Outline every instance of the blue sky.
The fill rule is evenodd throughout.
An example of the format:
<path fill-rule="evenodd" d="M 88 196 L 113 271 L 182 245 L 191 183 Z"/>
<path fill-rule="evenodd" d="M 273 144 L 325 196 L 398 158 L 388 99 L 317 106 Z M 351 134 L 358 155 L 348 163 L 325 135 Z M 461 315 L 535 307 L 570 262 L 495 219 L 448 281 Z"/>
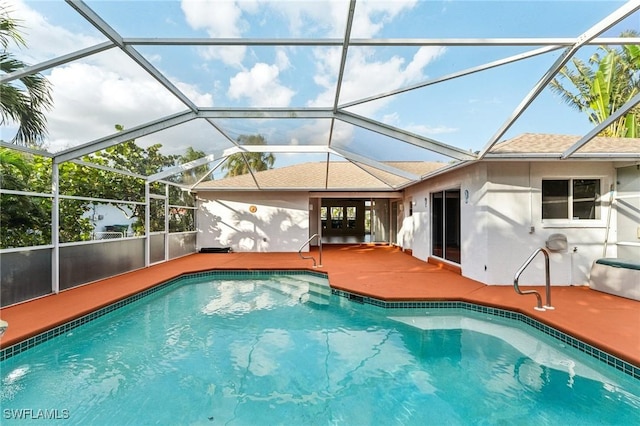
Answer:
<path fill-rule="evenodd" d="M 291 107 L 332 106 L 340 55 L 340 47 L 306 46 L 257 47 L 135 46 L 138 51 L 199 107 Z M 622 1 L 509 1 L 358 1 L 351 38 L 479 38 L 576 37 L 622 5 Z M 135 1 L 89 1 L 85 2 L 123 37 L 280 38 L 343 38 L 349 1 Z M 481 150 L 560 54 L 562 50 L 353 107 L 346 110 L 466 150 Z M 55 152 L 111 134 L 116 122 L 129 128 L 187 109 L 117 48 L 44 71 L 53 85 L 55 108 L 49 115 L 49 138 L 44 147 Z M 535 49 L 537 46 L 513 47 L 368 47 L 350 47 L 340 98 L 341 104 L 413 85 L 454 72 Z M 33 64 L 106 41 L 105 37 L 82 19 L 73 8 L 60 1 L 9 1 L 9 7 L 22 22 L 29 49 L 15 50 L 16 55 Z M 250 132 L 263 134 L 271 144 L 326 145 L 329 122 L 314 120 L 220 120 L 220 125 L 231 138 Z M 583 134 L 591 128 L 585 116 L 571 109 L 546 89 L 506 134 L 505 139 L 525 132 Z M 333 143 L 377 159 L 447 159 L 347 124 L 336 127 Z M 140 144 L 162 143 L 167 153 L 179 153 L 190 145 L 207 152 L 230 146 L 230 142 L 206 123 L 191 123 L 140 139 Z M 640 29 L 640 19 L 637 13 L 604 35 L 617 36 L 624 29 Z M 2 139 L 11 139 L 13 126 L 2 127 Z M 586 48 L 577 55 L 585 60 L 595 48 Z"/>

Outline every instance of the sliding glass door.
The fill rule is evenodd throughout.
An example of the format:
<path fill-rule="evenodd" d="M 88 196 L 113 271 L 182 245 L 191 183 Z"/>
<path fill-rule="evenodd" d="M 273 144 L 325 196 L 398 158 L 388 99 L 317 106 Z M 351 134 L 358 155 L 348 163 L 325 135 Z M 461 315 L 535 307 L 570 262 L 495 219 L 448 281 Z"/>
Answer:
<path fill-rule="evenodd" d="M 432 239 L 432 255 L 438 257 L 460 264 L 460 189 L 449 190 L 432 193 L 431 197 Z"/>

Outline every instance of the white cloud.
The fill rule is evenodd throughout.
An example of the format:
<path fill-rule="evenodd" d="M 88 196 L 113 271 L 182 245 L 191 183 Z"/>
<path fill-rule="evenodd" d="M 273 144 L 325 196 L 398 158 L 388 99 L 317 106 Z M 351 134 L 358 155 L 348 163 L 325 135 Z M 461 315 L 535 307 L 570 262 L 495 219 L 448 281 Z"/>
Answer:
<path fill-rule="evenodd" d="M 54 89 L 55 108 L 49 115 L 49 149 L 56 151 L 114 133 L 114 124 L 118 123 L 130 128 L 187 108 L 118 49 L 114 49 L 52 69 L 50 76 Z M 205 31 L 210 37 L 241 37 L 250 30 L 249 23 L 259 10 L 268 7 L 271 14 L 281 13 L 294 36 L 314 34 L 319 37 L 342 37 L 348 3 L 341 1 L 315 2 L 276 2 L 266 5 L 261 1 L 185 1 L 181 5 L 187 22 L 193 29 Z M 220 73 L 212 83 L 216 91 L 225 92 L 232 100 L 246 100 L 248 105 L 270 107 L 289 106 L 296 92 L 285 84 L 282 72 L 300 64 L 290 62 L 287 48 L 276 48 L 272 64 L 261 62 L 245 66 L 247 47 L 211 47 L 206 49 L 205 56 L 239 67 L 240 71 L 228 80 L 229 88 L 221 87 L 226 78 Z M 412 59 L 397 55 L 373 61 L 370 48 L 352 48 L 347 69 L 342 83 L 341 102 L 359 99 L 408 85 L 424 79 L 427 65 L 445 51 L 437 48 L 425 47 L 417 49 Z M 47 19 L 20 1 L 15 1 L 22 18 L 32 26 L 27 38 L 30 48 L 27 54 L 37 62 L 105 41 L 96 31 L 84 26 L 87 33 L 73 31 L 65 27 L 52 25 Z M 409 10 L 415 2 L 374 2 L 358 2 L 352 37 L 364 37 L 376 35 L 395 17 Z M 314 49 L 316 68 L 312 79 L 322 92 L 307 106 L 333 106 L 336 80 L 341 57 L 341 48 L 318 47 Z M 328 128 L 324 124 L 304 129 L 310 133 L 294 132 L 286 136 L 302 144 L 327 142 Z M 213 96 L 190 84 L 172 79 L 173 83 L 198 106 L 213 106 Z M 376 113 L 388 103 L 391 97 L 359 106 L 356 112 L 368 115 Z M 335 126 L 333 141 L 349 141 L 353 136 L 352 126 Z M 162 64 L 162 57 L 157 55 L 150 59 L 155 64 Z M 443 131 L 436 127 L 431 131 Z"/>
<path fill-rule="evenodd" d="M 288 29 L 292 37 L 297 37 L 304 36 L 309 37 L 313 36 L 328 37 L 343 37 L 348 9 L 348 3 L 342 1 L 330 0 L 328 1 L 280 1 L 268 3 L 268 6 L 286 18 L 288 25 Z"/>
<path fill-rule="evenodd" d="M 47 115 L 49 135 L 44 147 L 55 152 L 114 133 L 114 124 L 122 124 L 127 128 L 134 127 L 179 111 L 186 110 L 186 106 L 118 49 L 114 49 L 54 68 L 45 72 L 53 88 L 54 107 Z M 40 61 L 71 52 L 86 46 L 103 41 L 81 33 L 72 33 L 66 29 L 48 23 L 47 19 L 21 2 L 15 2 L 16 17 L 29 23 L 28 41 L 29 45 L 28 55 Z M 213 96 L 190 84 L 172 79 L 174 85 L 196 104 L 204 107 L 213 105 Z M 4 139 L 10 139 L 15 131 L 12 126 L 3 126 Z M 161 62 L 161 57 L 153 57 L 155 63 Z"/>
<path fill-rule="evenodd" d="M 197 50 L 203 58 L 207 60 L 212 60 L 219 59 L 224 63 L 238 68 L 242 68 L 242 63 L 245 57 L 247 49 L 245 46 L 212 46 L 208 47 L 204 47 Z"/>
<path fill-rule="evenodd" d="M 106 38 L 99 36 L 96 29 L 95 35 L 86 34 L 51 24 L 48 19 L 19 0 L 15 0 L 10 3 L 9 9 L 12 17 L 21 23 L 20 30 L 27 45 L 27 49 L 15 50 L 15 46 L 9 46 L 15 55 L 28 64 L 36 64 L 55 57 L 104 42 Z"/>
<path fill-rule="evenodd" d="M 242 19 L 242 10 L 237 1 L 225 1 L 219 0 L 213 1 L 193 0 L 183 0 L 181 6 L 188 24 L 195 29 L 204 29 L 211 37 L 222 38 L 234 38 L 242 36 L 242 29 L 248 26 L 248 23 Z"/>
<path fill-rule="evenodd" d="M 394 126 L 400 121 L 400 117 L 398 113 L 396 112 L 392 112 L 394 113 L 387 114 L 383 116 L 382 121 L 383 123 L 388 124 Z"/>
<path fill-rule="evenodd" d="M 351 35 L 352 38 L 365 38 L 375 36 L 384 26 L 387 23 L 394 19 L 397 15 L 414 7 L 418 0 L 399 1 L 394 0 L 392 1 L 380 1 L 358 2 L 356 6 L 356 10 Z"/>
<path fill-rule="evenodd" d="M 408 83 L 420 81 L 425 78 L 424 69 L 433 61 L 440 57 L 446 52 L 446 48 L 434 46 L 424 46 L 419 48 L 409 64 L 408 64 L 403 73 L 403 79 Z"/>
<path fill-rule="evenodd" d="M 257 63 L 251 70 L 240 72 L 230 79 L 230 84 L 228 92 L 229 97 L 235 100 L 243 98 L 249 99 L 251 105 L 255 106 L 278 107 L 288 106 L 292 98 L 295 93 L 290 89 L 284 86 L 280 83 L 278 78 L 280 71 L 276 65 L 270 65 L 263 63 Z"/>
<path fill-rule="evenodd" d="M 354 139 L 354 135 L 355 133 L 354 128 L 352 125 L 345 123 L 336 120 L 333 128 L 332 139 L 332 146 L 348 146 Z"/>
<path fill-rule="evenodd" d="M 288 69 L 292 66 L 287 55 L 284 49 L 280 48 L 276 50 L 276 64 L 277 68 L 281 71 Z"/>
<path fill-rule="evenodd" d="M 443 54 L 446 49 L 439 47 L 421 47 L 416 52 L 409 63 L 405 65 L 405 59 L 400 56 L 394 56 L 385 61 L 369 61 L 370 48 L 352 49 L 348 59 L 348 65 L 342 82 L 340 98 L 341 104 L 398 89 L 420 81 L 426 78 L 425 68 L 431 62 Z M 339 61 L 339 49 L 316 49 L 316 57 L 319 61 L 314 81 L 327 89 L 311 102 L 309 106 L 328 106 L 333 104 L 335 81 L 327 77 L 335 78 L 337 72 L 328 72 L 332 69 L 337 69 Z M 360 114 L 371 115 L 390 102 L 391 98 L 384 98 L 379 100 L 354 107 Z"/>
<path fill-rule="evenodd" d="M 310 36 L 338 38 L 344 37 L 345 28 L 349 5 L 347 1 L 332 0 L 326 1 L 285 1 L 269 2 L 268 6 L 276 11 L 286 18 L 289 27 L 291 37 Z M 418 0 L 397 1 L 377 1 L 362 1 L 357 3 L 352 29 L 351 36 L 357 38 L 374 36 L 389 22 L 399 14 L 414 7 Z M 266 5 L 265 1 L 260 3 Z"/>
<path fill-rule="evenodd" d="M 48 115 L 49 138 L 48 143 L 49 149 L 55 151 L 113 133 L 115 124 L 122 124 L 126 127 L 132 127 L 187 108 L 151 78 L 138 79 L 130 75 L 124 75 L 95 64 L 81 63 L 73 63 L 62 67 L 55 68 L 51 73 L 49 79 L 54 88 L 54 108 Z M 202 95 L 201 100 L 207 100 L 206 95 Z"/>
<path fill-rule="evenodd" d="M 193 0 L 183 0 L 181 6 L 188 24 L 194 29 L 205 30 L 210 38 L 238 38 L 242 36 L 243 32 L 249 28 L 249 23 L 242 16 L 244 12 L 256 12 L 256 3 L 252 1 L 231 1 L 217 0 L 213 1 Z M 206 60 L 220 59 L 226 64 L 241 67 L 247 50 L 244 46 L 213 46 L 200 49 L 198 50 Z"/>
<path fill-rule="evenodd" d="M 432 126 L 420 124 L 411 124 L 405 127 L 407 131 L 419 135 L 428 136 L 444 134 L 459 132 L 458 128 L 441 125 L 436 126 Z"/>
<path fill-rule="evenodd" d="M 288 135 L 292 144 L 297 145 L 326 145 L 330 134 L 330 120 L 322 119 L 308 121 L 303 125 L 291 130 Z"/>
<path fill-rule="evenodd" d="M 239 38 L 252 30 L 250 21 L 253 15 L 266 11 L 271 14 L 283 17 L 288 26 L 287 30 L 290 37 L 323 37 L 340 38 L 344 36 L 348 6 L 347 2 L 334 0 L 322 1 L 286 1 L 268 2 L 260 0 L 182 0 L 181 6 L 188 24 L 193 29 L 206 31 L 210 38 Z M 381 1 L 361 2 L 357 4 L 352 30 L 351 37 L 370 37 L 375 35 L 389 22 L 399 14 L 414 7 L 416 0 L 400 1 Z M 217 46 L 203 48 L 199 50 L 206 60 L 222 60 L 225 64 L 241 67 L 247 52 L 246 46 Z M 258 25 L 267 26 L 271 24 L 267 21 L 258 23 Z"/>
<path fill-rule="evenodd" d="M 437 135 L 457 132 L 460 129 L 443 125 L 432 126 L 425 124 L 417 124 L 413 123 L 405 126 L 404 129 L 409 132 L 419 135 L 426 136 L 433 136 Z M 400 125 L 401 121 L 399 112 L 394 112 L 383 116 L 382 121 L 384 123 L 396 127 Z"/>

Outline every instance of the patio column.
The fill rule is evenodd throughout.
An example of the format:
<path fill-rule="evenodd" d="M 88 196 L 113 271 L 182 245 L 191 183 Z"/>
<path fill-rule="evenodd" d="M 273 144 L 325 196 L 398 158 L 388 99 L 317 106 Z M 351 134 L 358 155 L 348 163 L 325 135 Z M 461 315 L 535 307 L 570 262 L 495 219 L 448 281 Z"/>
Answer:
<path fill-rule="evenodd" d="M 150 224 L 150 185 L 148 181 L 145 181 L 145 228 L 144 226 L 145 234 L 145 267 L 148 267 L 150 264 L 150 251 L 151 247 Z"/>
<path fill-rule="evenodd" d="M 55 294 L 59 293 L 60 287 L 59 265 L 60 261 L 59 250 L 59 211 L 60 205 L 59 200 L 59 163 L 54 160 L 52 162 L 52 193 L 53 197 L 52 201 L 51 220 L 51 238 L 53 243 L 51 269 L 52 277 L 52 292 Z"/>
<path fill-rule="evenodd" d="M 165 183 L 165 190 L 164 211 L 165 215 L 164 232 L 164 259 L 166 262 L 169 258 L 169 219 L 170 221 L 169 212 L 170 211 L 169 204 L 169 185 Z"/>

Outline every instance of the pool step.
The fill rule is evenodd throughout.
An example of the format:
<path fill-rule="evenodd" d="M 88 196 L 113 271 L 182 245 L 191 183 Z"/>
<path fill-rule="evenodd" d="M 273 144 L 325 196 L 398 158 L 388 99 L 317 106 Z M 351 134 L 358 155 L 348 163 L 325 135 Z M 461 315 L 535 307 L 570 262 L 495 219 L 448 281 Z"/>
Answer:
<path fill-rule="evenodd" d="M 297 281 L 291 280 L 286 277 L 278 276 L 273 276 L 270 281 L 262 284 L 264 286 L 282 295 L 287 296 L 294 300 L 299 301 L 309 292 L 308 284 L 301 281 Z"/>
<path fill-rule="evenodd" d="M 326 278 L 322 277 L 318 277 L 311 275 L 284 275 L 276 277 L 277 281 L 282 284 L 281 292 L 283 291 L 295 297 L 300 301 L 304 302 L 309 301 L 318 304 L 325 305 L 329 303 L 329 299 L 331 295 L 331 289 Z"/>

